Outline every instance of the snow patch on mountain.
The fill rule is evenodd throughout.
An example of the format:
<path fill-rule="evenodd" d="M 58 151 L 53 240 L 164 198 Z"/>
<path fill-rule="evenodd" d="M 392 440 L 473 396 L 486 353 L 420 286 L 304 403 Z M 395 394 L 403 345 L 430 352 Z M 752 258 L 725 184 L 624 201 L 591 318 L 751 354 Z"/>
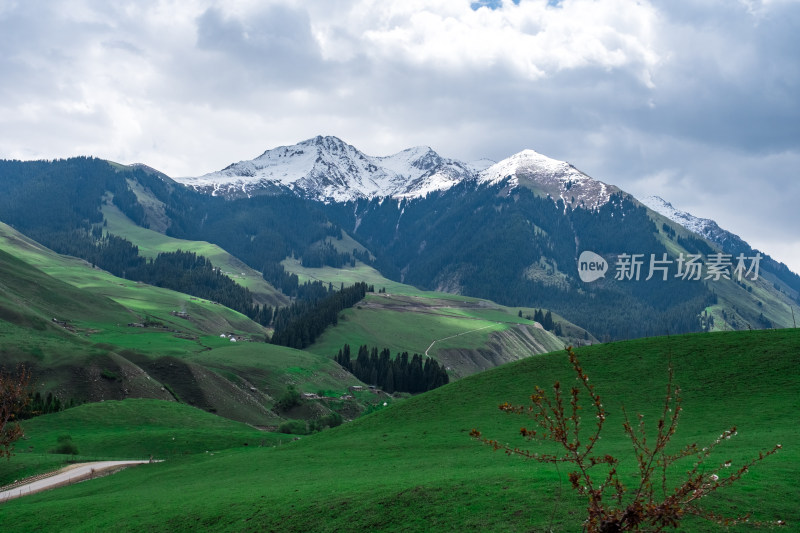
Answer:
<path fill-rule="evenodd" d="M 640 200 L 644 205 L 693 232 L 702 235 L 709 226 L 717 226 L 713 220 L 696 217 L 687 212 L 678 210 L 669 202 L 658 196 L 648 196 Z"/>
<path fill-rule="evenodd" d="M 532 150 L 524 150 L 481 171 L 478 179 L 479 183 L 495 184 L 507 179 L 510 186 L 526 185 L 538 192 L 550 195 L 554 200 L 561 199 L 565 205 L 582 206 L 586 208 L 593 208 L 608 202 L 610 195 L 620 190 L 615 187 L 593 179 L 566 162 L 550 158 Z"/>
<path fill-rule="evenodd" d="M 640 200 L 643 204 L 674 222 L 720 246 L 726 252 L 749 249 L 749 245 L 738 236 L 720 227 L 714 220 L 697 217 L 687 212 L 676 209 L 671 203 L 658 196 L 648 196 Z"/>

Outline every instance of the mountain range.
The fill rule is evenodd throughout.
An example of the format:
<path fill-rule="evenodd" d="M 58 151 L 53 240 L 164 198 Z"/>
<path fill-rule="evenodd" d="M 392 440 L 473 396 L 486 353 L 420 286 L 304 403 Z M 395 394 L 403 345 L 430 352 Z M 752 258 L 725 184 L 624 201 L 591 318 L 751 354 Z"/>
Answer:
<path fill-rule="evenodd" d="M 291 146 L 283 146 L 268 150 L 254 159 L 232 164 L 221 170 L 196 177 L 183 177 L 174 179 L 200 192 L 231 199 L 284 192 L 291 192 L 304 198 L 325 202 L 343 202 L 380 197 L 419 198 L 433 192 L 447 190 L 459 183 L 496 184 L 510 176 L 514 186 L 521 180 L 528 180 L 543 192 L 571 204 L 595 207 L 605 202 L 617 188 L 592 179 L 569 164 L 549 158 L 532 150 L 525 150 L 497 163 L 485 159 L 468 163 L 442 157 L 428 146 L 410 148 L 393 155 L 382 157 L 369 156 L 336 137 L 318 136 Z"/>
<path fill-rule="evenodd" d="M 757 253 L 746 242 L 710 221 L 682 213 L 660 198 L 637 199 L 613 185 L 596 180 L 568 164 L 527 149 L 495 163 L 486 160 L 468 163 L 442 157 L 429 147 L 410 148 L 386 157 L 369 156 L 334 136 L 318 136 L 293 145 L 268 149 L 258 157 L 197 177 L 171 178 L 143 164 L 124 166 L 90 159 L 47 162 L 3 162 L 1 175 L 7 193 L 1 201 L 2 220 L 60 252 L 87 257 L 97 253 L 93 239 L 104 232 L 97 224 L 107 223 L 107 206 L 113 205 L 135 224 L 175 238 L 214 243 L 262 275 L 276 289 L 274 295 L 260 297 L 262 302 L 283 303 L 293 290 L 283 285 L 298 260 L 303 268 L 336 268 L 363 263 L 376 269 L 388 279 L 426 289 L 486 298 L 507 305 L 547 307 L 600 338 L 613 339 L 701 329 L 736 329 L 791 324 L 792 307 L 800 294 L 800 277 L 764 253 L 757 280 L 731 279 L 730 270 L 720 279 L 676 279 L 675 273 L 659 282 L 638 277 L 634 280 L 612 275 L 621 253 L 638 254 L 646 259 L 664 256 L 674 270 L 680 254 L 724 254 L 754 258 Z M 609 271 L 591 284 L 579 279 L 577 258 L 586 250 L 605 260 Z"/>
<path fill-rule="evenodd" d="M 475 179 L 476 168 L 460 162 L 443 158 L 428 147 L 409 148 L 391 156 L 383 157 L 367 156 L 357 149 L 335 137 L 318 136 L 291 146 L 284 146 L 268 150 L 254 159 L 235 163 L 219 171 L 192 178 L 179 178 L 175 180 L 199 191 L 230 198 L 291 191 L 300 196 L 321 201 L 338 202 L 378 196 L 419 197 L 436 190 L 444 190 L 461 181 Z"/>

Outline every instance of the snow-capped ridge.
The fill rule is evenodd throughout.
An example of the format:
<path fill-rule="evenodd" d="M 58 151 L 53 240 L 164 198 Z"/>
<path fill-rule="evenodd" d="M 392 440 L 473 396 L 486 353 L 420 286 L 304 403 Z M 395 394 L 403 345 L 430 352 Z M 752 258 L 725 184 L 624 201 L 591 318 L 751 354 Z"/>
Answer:
<path fill-rule="evenodd" d="M 653 195 L 645 197 L 639 201 L 647 207 L 689 230 L 728 250 L 749 248 L 749 245 L 738 236 L 720 227 L 717 222 L 711 219 L 697 217 L 688 212 L 679 210 L 661 197 Z"/>
<path fill-rule="evenodd" d="M 610 195 L 620 190 L 615 187 L 593 179 L 567 162 L 554 159 L 527 148 L 481 171 L 478 177 L 478 183 L 497 184 L 508 178 L 510 186 L 526 185 L 555 199 L 561 199 L 565 205 L 579 206 L 593 208 L 608 202 Z"/>
<path fill-rule="evenodd" d="M 292 192 L 302 197 L 328 202 L 338 202 L 377 197 L 418 198 L 433 192 L 446 190 L 467 180 L 478 184 L 497 184 L 507 179 L 510 187 L 522 185 L 564 201 L 565 205 L 582 206 L 592 208 L 605 203 L 616 188 L 592 179 L 566 162 L 551 158 L 529 149 L 496 163 L 484 159 L 469 163 L 443 157 L 428 146 L 411 147 L 389 156 L 369 156 L 337 137 L 319 135 L 290 146 L 281 146 L 267 150 L 254 159 L 232 164 L 221 170 L 197 177 L 181 178 L 176 180 L 200 191 L 214 195 L 235 197 Z"/>
<path fill-rule="evenodd" d="M 679 224 L 689 230 L 702 235 L 705 228 L 712 224 L 717 225 L 713 220 L 697 217 L 687 212 L 676 209 L 671 203 L 656 195 L 652 195 L 640 199 L 641 203 L 671 220 Z"/>
<path fill-rule="evenodd" d="M 436 190 L 444 190 L 465 179 L 474 179 L 474 172 L 460 162 L 444 158 L 427 146 L 409 148 L 391 156 L 379 157 L 367 156 L 354 147 L 334 136 L 318 136 L 291 146 L 282 146 L 266 151 L 254 159 L 232 164 L 219 171 L 192 178 L 178 178 L 182 183 L 201 191 L 216 195 L 243 196 L 268 193 L 287 188 L 301 196 L 324 201 L 345 201 L 361 198 L 388 196 L 414 198 Z"/>

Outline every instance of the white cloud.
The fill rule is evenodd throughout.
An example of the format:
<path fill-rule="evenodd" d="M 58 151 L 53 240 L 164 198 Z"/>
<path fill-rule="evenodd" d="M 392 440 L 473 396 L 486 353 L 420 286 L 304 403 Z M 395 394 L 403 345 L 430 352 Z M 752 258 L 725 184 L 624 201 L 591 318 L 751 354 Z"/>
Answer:
<path fill-rule="evenodd" d="M 650 84 L 650 70 L 657 65 L 659 57 L 652 44 L 657 11 L 647 4 L 623 1 L 595 2 L 584 0 L 565 2 L 561 8 L 550 7 L 544 2 L 524 2 L 519 5 L 508 3 L 501 9 L 470 9 L 468 2 L 362 1 L 347 9 L 335 12 L 325 10 L 326 18 L 320 17 L 314 21 L 315 31 L 323 44 L 325 57 L 330 59 L 349 58 L 362 54 L 376 61 L 400 61 L 417 67 L 458 72 L 476 72 L 501 65 L 514 76 L 534 80 L 564 70 L 591 66 L 607 69 L 627 67 L 637 70 L 642 81 Z"/>

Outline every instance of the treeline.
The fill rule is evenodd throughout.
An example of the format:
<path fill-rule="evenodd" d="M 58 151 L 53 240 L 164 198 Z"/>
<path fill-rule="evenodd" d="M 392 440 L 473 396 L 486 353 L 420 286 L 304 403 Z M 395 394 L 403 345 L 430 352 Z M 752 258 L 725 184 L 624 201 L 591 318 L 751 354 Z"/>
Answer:
<path fill-rule="evenodd" d="M 340 268 L 344 266 L 355 267 L 355 259 L 349 253 L 343 252 L 339 252 L 330 242 L 326 242 L 320 246 L 312 247 L 304 252 L 301 259 L 301 266 L 308 268 L 320 268 L 324 266 L 330 266 L 336 268 Z"/>
<path fill-rule="evenodd" d="M 553 331 L 558 336 L 562 336 L 562 328 L 560 323 L 553 322 L 552 314 L 549 310 L 545 313 L 542 309 L 537 309 L 534 313 L 533 318 L 529 315 L 525 318 L 532 319 L 542 325 L 543 329 L 547 331 Z M 520 315 L 521 317 L 521 310 Z"/>
<path fill-rule="evenodd" d="M 173 252 L 162 252 L 154 259 L 147 259 L 139 255 L 139 248 L 126 239 L 110 234 L 103 235 L 99 224 L 89 232 L 79 229 L 69 232 L 70 238 L 55 247 L 56 251 L 84 259 L 92 264 L 122 278 L 138 281 L 214 301 L 243 314 L 266 327 L 272 322 L 274 311 L 272 307 L 253 303 L 252 293 L 223 273 L 206 258 L 195 253 L 180 250 Z"/>
<path fill-rule="evenodd" d="M 335 357 L 336 362 L 349 371 L 361 381 L 378 387 L 388 393 L 401 392 L 418 393 L 427 391 L 449 383 L 449 377 L 444 367 L 439 365 L 437 361 L 429 357 L 422 356 L 415 353 L 410 358 L 408 352 L 403 352 L 393 359 L 389 349 L 385 348 L 379 353 L 376 347 L 369 348 L 366 344 L 359 348 L 356 360 L 351 360 L 351 350 L 349 345 L 345 344 Z"/>
<path fill-rule="evenodd" d="M 254 304 L 252 293 L 221 272 L 220 268 L 214 267 L 210 260 L 196 253 L 178 250 L 174 252 L 162 252 L 156 258 L 145 261 L 135 268 L 131 268 L 124 272 L 124 277 L 214 301 L 239 312 L 264 325 L 269 325 L 274 314 L 271 307 Z"/>
<path fill-rule="evenodd" d="M 95 235 L 94 233 L 87 239 L 76 237 L 68 247 L 70 255 L 80 257 L 105 270 L 119 277 L 170 289 L 200 298 L 211 300 L 243 314 L 262 325 L 267 326 L 272 322 L 274 312 L 273 308 L 253 303 L 252 293 L 223 273 L 206 258 L 193 252 L 179 250 L 174 252 L 162 252 L 154 259 L 147 259 L 140 256 L 138 248 L 129 241 L 120 237 L 107 234 L 94 241 Z"/>
<path fill-rule="evenodd" d="M 29 394 L 27 403 L 22 411 L 16 414 L 17 419 L 29 419 L 41 415 L 59 412 L 76 406 L 76 402 L 72 398 L 67 402 L 63 402 L 49 391 L 45 397 L 38 391 L 34 394 Z"/>
<path fill-rule="evenodd" d="M 262 270 L 262 277 L 268 282 L 287 296 L 298 300 L 309 301 L 315 301 L 325 297 L 333 290 L 330 283 L 326 286 L 322 281 L 310 281 L 300 284 L 297 274 L 286 272 L 284 266 L 279 263 L 267 263 Z"/>
<path fill-rule="evenodd" d="M 367 292 L 374 292 L 374 286 L 369 286 L 362 281 L 349 287 L 333 292 L 329 285 L 330 293 L 322 299 L 315 301 L 296 301 L 292 305 L 278 309 L 275 313 L 274 322 L 275 330 L 270 343 L 299 349 L 303 349 L 312 344 L 321 333 L 330 325 L 336 325 L 338 321 L 338 315 L 342 310 L 351 307 L 364 298 Z"/>

